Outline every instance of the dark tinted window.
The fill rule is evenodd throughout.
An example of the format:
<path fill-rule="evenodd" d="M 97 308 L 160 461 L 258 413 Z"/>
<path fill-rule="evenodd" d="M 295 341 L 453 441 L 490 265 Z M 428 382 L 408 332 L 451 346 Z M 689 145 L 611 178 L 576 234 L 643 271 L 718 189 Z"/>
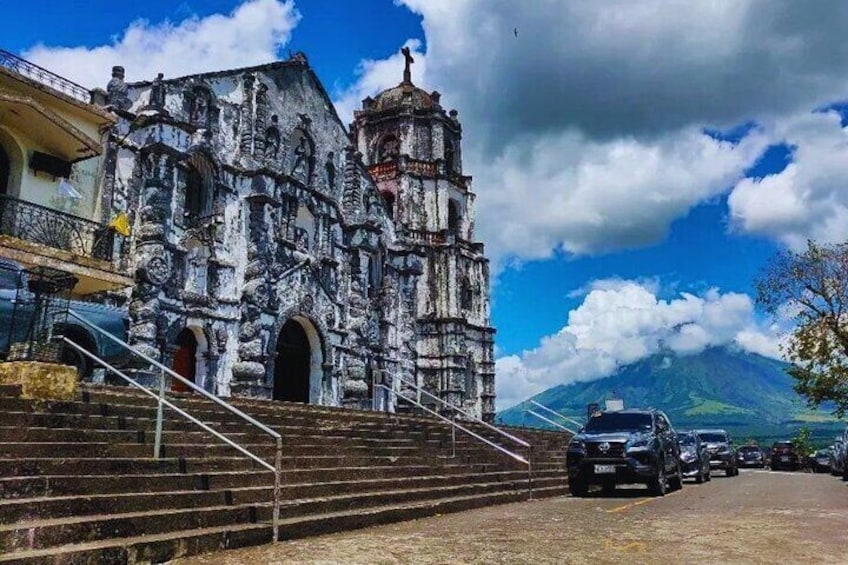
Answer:
<path fill-rule="evenodd" d="M 725 442 L 725 444 L 728 440 L 726 435 L 722 433 L 713 433 L 708 432 L 704 433 L 700 433 L 698 434 L 701 440 L 707 442 L 714 443 Z"/>
<path fill-rule="evenodd" d="M 757 447 L 753 446 L 743 446 L 739 448 L 739 451 L 744 453 L 753 452 L 758 452 L 761 450 Z"/>
<path fill-rule="evenodd" d="M 639 430 L 650 430 L 652 427 L 652 419 L 651 414 L 629 413 L 621 413 L 612 412 L 608 413 L 603 413 L 590 419 L 586 426 L 585 430 L 596 432 L 612 431 Z"/>
<path fill-rule="evenodd" d="M 20 271 L 11 269 L 0 263 L 0 289 L 9 289 L 13 290 L 18 288 L 18 283 Z"/>

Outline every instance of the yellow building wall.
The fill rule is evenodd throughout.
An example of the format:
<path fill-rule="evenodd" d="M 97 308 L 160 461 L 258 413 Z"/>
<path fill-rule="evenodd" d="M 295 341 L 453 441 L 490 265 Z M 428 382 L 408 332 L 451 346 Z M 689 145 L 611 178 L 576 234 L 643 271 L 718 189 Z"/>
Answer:
<path fill-rule="evenodd" d="M 0 140 L 10 157 L 12 173 L 9 195 L 84 218 L 99 221 L 97 214 L 99 210 L 98 170 L 102 160 L 100 156 L 75 163 L 70 181 L 74 188 L 81 194 L 81 198 L 76 199 L 65 196 L 59 191 L 60 179 L 56 179 L 44 172 L 35 173 L 29 166 L 29 161 L 34 151 L 50 153 L 46 148 L 42 147 L 20 132 L 11 130 L 0 124 Z"/>

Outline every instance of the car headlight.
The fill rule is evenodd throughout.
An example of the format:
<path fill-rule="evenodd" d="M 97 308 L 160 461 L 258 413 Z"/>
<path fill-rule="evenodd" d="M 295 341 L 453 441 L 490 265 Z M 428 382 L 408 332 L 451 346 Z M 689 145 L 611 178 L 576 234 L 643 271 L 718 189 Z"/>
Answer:
<path fill-rule="evenodd" d="M 581 451 L 585 450 L 585 445 L 583 441 L 581 440 L 572 440 L 567 449 L 577 451 Z"/>
<path fill-rule="evenodd" d="M 630 442 L 628 442 L 627 446 L 627 450 L 636 449 L 647 448 L 650 442 L 648 439 L 640 439 Z"/>

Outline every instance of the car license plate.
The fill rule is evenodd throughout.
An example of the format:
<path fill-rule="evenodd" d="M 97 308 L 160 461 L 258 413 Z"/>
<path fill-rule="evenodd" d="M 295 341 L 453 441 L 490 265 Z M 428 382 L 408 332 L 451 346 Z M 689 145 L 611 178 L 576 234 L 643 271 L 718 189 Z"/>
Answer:
<path fill-rule="evenodd" d="M 787 456 L 781 456 L 780 459 L 783 462 L 788 462 L 790 458 Z"/>
<path fill-rule="evenodd" d="M 615 473 L 615 465 L 595 465 L 594 470 L 595 474 L 610 474 Z"/>

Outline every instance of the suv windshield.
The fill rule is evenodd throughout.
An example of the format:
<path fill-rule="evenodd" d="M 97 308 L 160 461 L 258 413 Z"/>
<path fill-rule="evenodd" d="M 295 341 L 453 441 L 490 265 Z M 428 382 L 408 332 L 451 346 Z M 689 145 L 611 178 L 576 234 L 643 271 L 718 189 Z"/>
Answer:
<path fill-rule="evenodd" d="M 760 451 L 758 447 L 752 446 L 744 446 L 739 448 L 739 451 L 743 453 L 754 452 L 758 452 Z"/>
<path fill-rule="evenodd" d="M 726 443 L 728 442 L 726 434 L 720 433 L 699 433 L 698 435 L 702 441 L 713 443 Z"/>
<path fill-rule="evenodd" d="M 686 434 L 688 435 L 683 435 L 679 436 L 679 441 L 680 445 L 695 445 L 696 442 L 694 437 L 691 435 Z"/>
<path fill-rule="evenodd" d="M 628 430 L 650 430 L 652 427 L 652 418 L 651 414 L 635 413 L 624 413 L 611 412 L 607 413 L 603 413 L 590 419 L 585 428 L 586 431 L 599 432 L 625 431 Z"/>

